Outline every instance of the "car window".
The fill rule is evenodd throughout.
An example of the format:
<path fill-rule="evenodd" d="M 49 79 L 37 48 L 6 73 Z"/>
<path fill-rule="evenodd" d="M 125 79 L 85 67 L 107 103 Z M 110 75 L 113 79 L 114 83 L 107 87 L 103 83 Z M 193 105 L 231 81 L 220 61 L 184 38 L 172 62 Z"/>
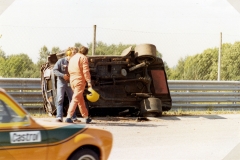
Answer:
<path fill-rule="evenodd" d="M 16 102 L 14 102 L 14 100 L 4 94 L 0 94 L 0 127 L 6 127 L 21 126 L 25 126 L 30 124 L 30 121 L 27 114 L 26 114 Z"/>
<path fill-rule="evenodd" d="M 17 115 L 18 114 L 14 112 L 11 107 L 9 107 L 6 103 L 1 100 L 0 101 L 0 122 L 3 123 L 18 122 L 22 121 L 21 120 L 21 117 Z"/>

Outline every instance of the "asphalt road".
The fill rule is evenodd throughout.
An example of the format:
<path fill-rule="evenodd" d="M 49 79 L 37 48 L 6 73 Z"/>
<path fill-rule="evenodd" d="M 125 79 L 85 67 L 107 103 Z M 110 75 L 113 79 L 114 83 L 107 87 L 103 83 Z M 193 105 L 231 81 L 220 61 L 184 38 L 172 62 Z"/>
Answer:
<path fill-rule="evenodd" d="M 220 159 L 229 160 L 229 159 L 236 160 L 240 160 L 240 114 L 235 114 L 231 115 L 214 115 L 192 116 L 165 116 L 157 118 L 149 118 L 149 121 L 144 120 L 136 122 L 136 118 L 119 117 L 117 118 L 99 118 L 95 117 L 93 123 L 87 125 L 91 126 L 95 126 L 112 132 L 114 138 L 113 147 L 109 160 L 161 160 L 159 159 L 168 160 L 222 160 Z"/>

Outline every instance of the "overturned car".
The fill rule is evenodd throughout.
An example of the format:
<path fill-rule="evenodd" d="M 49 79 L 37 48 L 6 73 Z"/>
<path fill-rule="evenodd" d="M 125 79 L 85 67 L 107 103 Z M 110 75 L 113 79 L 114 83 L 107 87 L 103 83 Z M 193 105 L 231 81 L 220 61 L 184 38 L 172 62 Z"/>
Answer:
<path fill-rule="evenodd" d="M 100 115 L 117 115 L 146 116 L 159 116 L 163 113 L 161 112 L 170 110 L 172 105 L 172 100 L 170 94 L 163 62 L 161 58 L 156 57 L 156 49 L 155 45 L 149 44 L 141 44 L 134 47 L 136 48 L 130 47 L 123 50 L 121 55 L 102 55 L 88 56 L 91 79 L 93 89 L 99 93 L 100 97 L 96 102 L 90 102 L 85 97 L 85 102 L 91 116 Z M 47 63 L 43 64 L 41 68 L 41 85 L 44 104 L 44 110 L 51 115 L 56 115 L 56 105 L 55 105 L 57 89 L 56 82 L 57 78 L 53 73 L 52 69 L 54 65 L 60 57 L 65 56 L 64 54 L 53 54 L 48 57 Z M 67 96 L 65 96 L 64 105 L 64 114 L 65 116 L 68 108 L 68 101 Z M 87 85 L 84 94 L 84 95 L 88 94 Z"/>

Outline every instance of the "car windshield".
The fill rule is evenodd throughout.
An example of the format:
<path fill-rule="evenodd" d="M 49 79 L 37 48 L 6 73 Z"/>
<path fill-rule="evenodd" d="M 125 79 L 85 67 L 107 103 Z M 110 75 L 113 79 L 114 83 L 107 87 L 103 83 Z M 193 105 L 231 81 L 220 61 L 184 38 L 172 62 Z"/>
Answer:
<path fill-rule="evenodd" d="M 4 102 L 5 101 L 0 100 L 0 123 L 4 123 L 17 122 L 24 122 L 28 119 L 27 118 L 26 116 L 23 117 L 17 114 L 9 105 Z"/>

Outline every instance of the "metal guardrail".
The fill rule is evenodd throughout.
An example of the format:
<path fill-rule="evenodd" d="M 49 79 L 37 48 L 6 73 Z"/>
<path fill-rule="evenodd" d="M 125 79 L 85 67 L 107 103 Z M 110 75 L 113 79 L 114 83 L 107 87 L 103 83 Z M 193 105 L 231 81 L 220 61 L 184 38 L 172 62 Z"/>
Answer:
<path fill-rule="evenodd" d="M 169 88 L 170 92 L 171 90 L 171 95 L 173 104 L 173 108 L 192 109 L 192 111 L 195 107 L 197 109 L 222 110 L 220 109 L 239 110 L 240 108 L 240 82 L 236 81 L 184 81 L 180 80 L 178 81 L 174 81 L 170 80 L 169 82 L 168 80 Z"/>
<path fill-rule="evenodd" d="M 197 110 L 201 109 L 206 110 L 206 109 L 213 110 L 225 109 L 234 110 L 240 110 L 240 82 L 236 81 L 198 81 L 168 80 L 169 89 L 171 94 L 172 100 L 172 110 L 178 109 L 187 110 L 185 109 L 193 110 Z M 0 87 L 5 89 L 16 101 L 27 109 L 43 109 L 43 100 L 42 98 L 40 78 L 0 78 Z"/>
<path fill-rule="evenodd" d="M 0 78 L 0 87 L 5 89 L 16 101 L 26 109 L 29 110 L 34 109 L 34 110 L 38 109 L 42 109 L 43 111 L 43 101 L 41 87 L 41 79 L 39 78 Z"/>

